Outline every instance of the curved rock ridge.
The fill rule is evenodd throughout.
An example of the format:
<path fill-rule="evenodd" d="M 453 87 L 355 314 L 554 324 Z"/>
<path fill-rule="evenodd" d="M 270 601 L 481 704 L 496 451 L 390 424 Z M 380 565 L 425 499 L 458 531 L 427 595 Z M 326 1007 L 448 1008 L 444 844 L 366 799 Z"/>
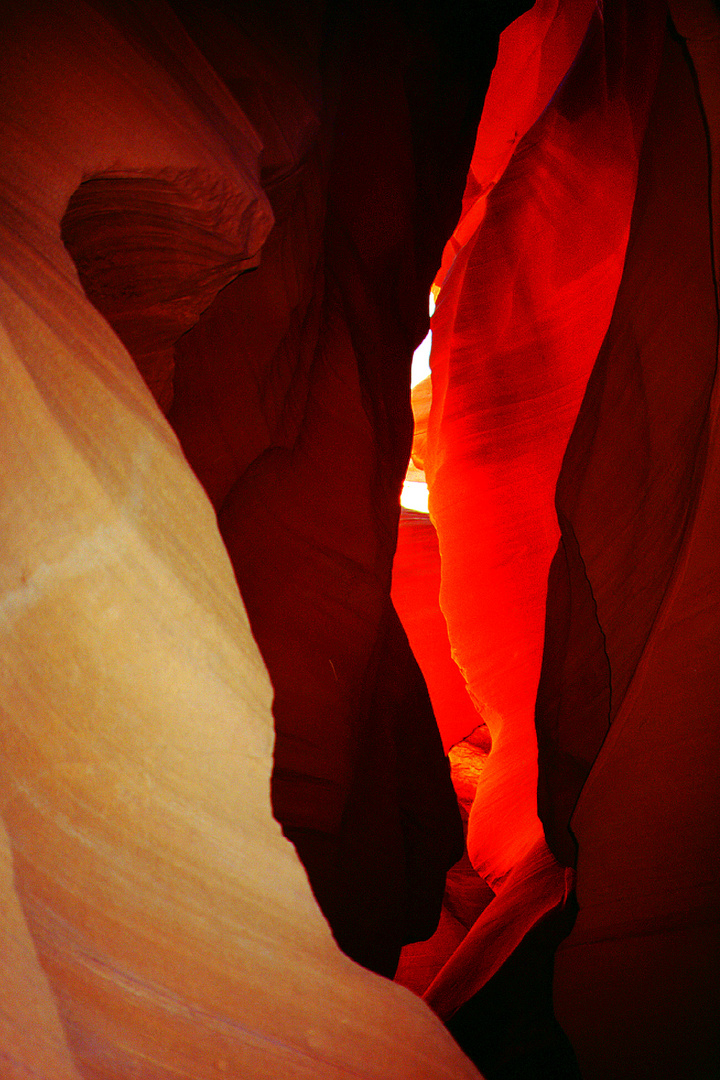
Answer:
<path fill-rule="evenodd" d="M 459 222 L 446 248 L 434 291 L 440 288 L 433 317 L 432 386 L 415 388 L 416 431 L 413 460 L 424 468 L 430 491 L 430 513 L 439 540 L 439 565 L 425 564 L 423 614 L 417 600 L 401 608 L 435 702 L 439 726 L 448 746 L 484 721 L 492 747 L 479 779 L 467 829 L 467 848 L 472 865 L 497 895 L 478 914 L 471 933 L 455 935 L 455 951 L 439 936 L 432 975 L 422 988 L 440 1015 L 449 1017 L 490 979 L 532 927 L 568 898 L 573 876 L 548 852 L 537 808 L 537 753 L 535 700 L 542 658 L 547 576 L 559 532 L 553 499 L 562 457 L 612 311 L 624 260 L 642 136 L 659 59 L 663 16 L 650 5 L 630 12 L 622 3 L 608 7 L 603 20 L 592 5 L 538 4 L 503 33 L 478 132 Z M 445 685 L 464 680 L 463 706 L 446 708 L 436 671 L 440 658 L 454 670 Z M 408 516 L 401 525 L 396 574 L 398 595 L 404 587 L 405 551 L 418 527 Z M 447 644 L 435 644 L 440 624 Z"/>
<path fill-rule="evenodd" d="M 547 575 L 558 537 L 554 492 L 563 454 L 597 353 L 610 320 L 625 255 L 641 139 L 658 62 L 662 23 L 660 11 L 611 5 L 603 20 L 594 12 L 575 62 L 539 118 L 518 142 L 514 154 L 489 193 L 471 177 L 471 199 L 486 200 L 483 220 L 457 253 L 439 295 L 433 320 L 432 399 L 424 461 L 429 488 L 430 512 L 438 532 L 442 564 L 440 605 L 446 617 L 453 653 L 494 742 L 471 815 L 467 845 L 473 865 L 495 887 L 543 835 L 536 809 L 537 770 L 534 707 L 542 654 Z M 529 80 L 527 116 L 535 115 L 536 79 Z M 561 4 L 555 19 L 576 21 Z M 557 75 L 540 79 L 552 88 Z"/>
<path fill-rule="evenodd" d="M 424 466 L 430 486 L 430 510 L 440 540 L 440 603 L 434 608 L 425 595 L 407 625 L 419 637 L 423 607 L 430 625 L 445 614 L 452 654 L 492 735 L 492 749 L 479 781 L 468 830 L 468 852 L 496 893 L 468 931 L 457 921 L 444 923 L 412 968 L 412 949 L 399 976 L 426 996 L 490 1076 L 506 1064 L 511 1053 L 504 1042 L 491 1066 L 493 1035 L 480 1009 L 513 1028 L 516 1040 L 522 1021 L 512 995 L 522 997 L 544 938 L 558 925 L 548 908 L 578 902 L 575 928 L 555 956 L 554 1001 L 585 1078 L 712 1076 L 720 1069 L 715 1031 L 720 1010 L 713 972 L 718 962 L 716 588 L 717 220 L 720 213 L 714 163 L 719 145 L 720 71 L 718 12 L 711 3 L 672 4 L 673 28 L 663 4 L 605 4 L 601 23 L 595 13 L 578 55 L 566 53 L 566 74 L 545 109 L 536 88 L 556 85 L 563 68 L 561 47 L 522 54 L 523 33 L 533 22 L 555 40 L 578 44 L 580 5 L 537 5 L 502 36 L 463 205 L 435 287 L 442 285 L 433 319 L 432 404 L 427 422 L 427 393 L 418 396 L 416 463 Z M 531 71 L 527 97 L 515 96 L 505 115 L 497 109 L 504 77 Z M 578 1076 L 563 1051 L 551 1075 Z M 519 961 L 504 962 L 517 944 L 526 982 L 518 982 Z M 528 1074 L 535 1075 L 547 1047 L 536 1048 Z M 404 545 L 413 545 L 414 522 L 405 523 Z M 536 115 L 530 130 L 510 121 Z M 428 585 L 437 588 L 436 566 L 426 570 Z M 521 51 L 509 55 L 502 48 L 512 37 Z M 430 683 L 435 657 L 422 661 Z M 568 898 L 577 863 L 576 899 Z"/>
<path fill-rule="evenodd" d="M 262 233 L 258 234 L 257 207 L 222 177 L 196 169 L 161 169 L 145 175 L 113 176 L 106 174 L 82 181 L 71 197 L 61 225 L 62 241 L 75 263 L 84 291 L 95 308 L 106 318 L 130 353 L 161 408 L 167 414 L 173 399 L 174 347 L 179 337 L 192 327 L 220 290 L 243 271 L 257 266 Z"/>

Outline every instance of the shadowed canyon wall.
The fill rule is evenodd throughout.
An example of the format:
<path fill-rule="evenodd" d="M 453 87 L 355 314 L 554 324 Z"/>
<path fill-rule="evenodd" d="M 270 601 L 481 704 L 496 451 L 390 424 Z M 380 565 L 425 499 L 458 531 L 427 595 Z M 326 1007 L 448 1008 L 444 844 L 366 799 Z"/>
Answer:
<path fill-rule="evenodd" d="M 0 1076 L 69 1080 L 254 1077 L 472 1078 L 611 1079 L 717 1076 L 718 629 L 717 264 L 720 20 L 712 2 L 507 3 L 216 1 L 40 0 L 2 15 L 0 206 L 2 813 Z M 432 377 L 410 394 L 411 353 L 427 333 L 429 288 L 434 287 Z M 399 509 L 410 452 L 429 485 L 430 516 Z"/>

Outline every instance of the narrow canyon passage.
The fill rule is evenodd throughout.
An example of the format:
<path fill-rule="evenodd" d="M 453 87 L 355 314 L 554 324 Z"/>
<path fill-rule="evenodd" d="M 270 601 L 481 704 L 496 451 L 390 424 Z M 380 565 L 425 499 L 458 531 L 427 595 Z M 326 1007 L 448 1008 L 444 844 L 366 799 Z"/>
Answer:
<path fill-rule="evenodd" d="M 1 16 L 5 60 L 0 78 L 0 311 L 2 511 L 0 618 L 2 781 L 0 1075 L 8 1080 L 210 1080 L 218 1077 L 541 1080 L 709 1079 L 717 1075 L 718 628 L 717 263 L 720 20 L 714 0 L 500 3 L 322 0 L 45 0 Z M 412 353 L 427 334 L 433 292 L 431 373 L 410 392 Z M 428 482 L 428 513 L 399 507 L 405 477 Z"/>

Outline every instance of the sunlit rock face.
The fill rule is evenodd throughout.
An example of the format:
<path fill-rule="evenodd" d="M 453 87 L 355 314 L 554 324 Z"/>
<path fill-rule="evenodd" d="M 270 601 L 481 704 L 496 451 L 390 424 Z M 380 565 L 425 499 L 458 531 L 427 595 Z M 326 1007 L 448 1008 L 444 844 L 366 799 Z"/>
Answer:
<path fill-rule="evenodd" d="M 515 131 L 516 150 L 499 178 L 488 164 L 481 124 L 464 214 L 478 216 L 478 203 L 484 207 L 483 220 L 458 251 L 441 287 L 433 322 L 433 395 L 424 460 L 430 491 L 430 510 L 439 535 L 443 564 L 440 597 L 454 652 L 473 698 L 492 735 L 493 749 L 471 819 L 468 843 L 472 862 L 496 886 L 543 835 L 536 810 L 534 706 L 542 655 L 547 574 L 559 536 L 553 496 L 565 447 L 584 393 L 585 386 L 610 319 L 623 264 L 634 195 L 639 149 L 657 64 L 662 18 L 623 14 L 620 5 L 602 20 L 594 9 L 567 62 L 571 69 L 530 131 Z"/>
<path fill-rule="evenodd" d="M 466 842 L 471 863 L 496 895 L 446 972 L 426 991 L 437 1010 L 447 1017 L 490 977 L 533 924 L 566 899 L 571 876 L 547 848 L 537 810 L 537 753 L 535 701 L 542 657 L 548 570 L 560 535 L 553 499 L 563 454 L 613 308 L 625 256 L 641 144 L 660 53 L 664 17 L 659 9 L 629 13 L 617 4 L 603 17 L 590 5 L 551 5 L 530 11 L 504 33 L 478 133 L 459 223 L 446 249 L 433 321 L 432 382 L 413 391 L 417 427 L 412 460 L 424 468 L 442 563 L 428 571 L 425 582 L 435 608 L 422 629 L 412 627 L 417 605 L 405 617 L 417 640 L 435 640 L 434 622 L 441 622 L 450 641 L 445 650 L 417 645 L 432 694 L 441 654 L 464 682 L 463 710 L 435 709 L 448 745 L 485 723 L 492 743 L 470 811 Z M 405 547 L 417 548 L 417 525 L 408 518 L 401 530 L 396 576 L 402 581 Z"/>

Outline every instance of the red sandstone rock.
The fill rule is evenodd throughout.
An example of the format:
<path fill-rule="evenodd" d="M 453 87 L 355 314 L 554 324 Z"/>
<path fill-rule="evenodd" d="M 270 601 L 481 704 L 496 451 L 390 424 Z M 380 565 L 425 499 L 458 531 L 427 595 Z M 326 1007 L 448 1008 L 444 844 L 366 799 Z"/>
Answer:
<path fill-rule="evenodd" d="M 271 815 L 272 693 L 277 732 L 272 807 L 303 856 L 315 891 L 343 948 L 375 969 L 391 971 L 402 940 L 436 934 L 404 955 L 401 976 L 447 1018 L 494 975 L 530 928 L 567 897 L 577 841 L 578 922 L 556 959 L 555 1001 L 588 1080 L 717 1074 L 717 520 L 717 258 L 719 102 L 716 11 L 703 0 L 670 4 L 689 55 L 669 36 L 652 109 L 666 9 L 661 2 L 589 4 L 542 1 L 505 32 L 471 163 L 472 136 L 490 64 L 478 64 L 478 36 L 452 21 L 464 5 L 245 3 L 239 23 L 230 4 L 42 1 L 2 15 L 0 214 L 2 810 L 0 1068 L 8 1080 L 188 1077 L 477 1077 L 422 1003 L 343 957 L 320 916 L 301 866 Z M 439 552 L 428 519 L 406 518 L 395 558 L 394 596 L 425 674 L 446 749 L 484 718 L 493 737 L 469 823 L 469 854 L 497 895 L 461 862 L 440 906 L 444 870 L 460 852 L 458 820 L 427 692 L 389 599 L 400 487 L 412 441 L 408 383 L 411 350 L 425 334 L 427 290 L 459 212 L 462 176 L 470 163 L 464 203 L 438 279 L 432 410 L 425 386 L 414 453 L 429 475 Z M 536 720 L 539 738 L 541 819 L 536 814 Z"/>

